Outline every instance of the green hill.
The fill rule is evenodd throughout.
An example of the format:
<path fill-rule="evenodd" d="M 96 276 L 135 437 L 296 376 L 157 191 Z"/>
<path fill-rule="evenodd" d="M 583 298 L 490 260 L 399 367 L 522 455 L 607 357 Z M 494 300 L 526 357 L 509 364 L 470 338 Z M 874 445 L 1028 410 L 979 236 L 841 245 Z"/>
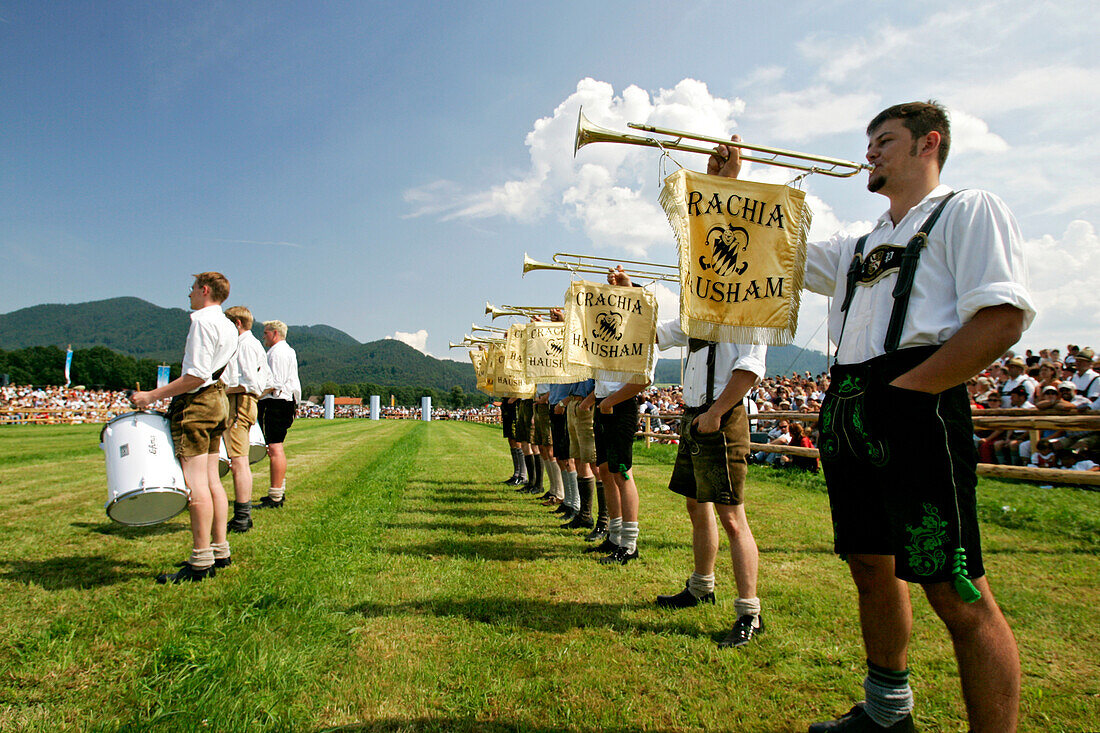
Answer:
<path fill-rule="evenodd" d="M 190 322 L 188 311 L 176 308 L 163 308 L 134 297 L 122 297 L 88 303 L 39 305 L 0 315 L 0 349 L 11 351 L 36 346 L 56 346 L 62 349 L 71 344 L 75 350 L 101 346 L 140 359 L 152 359 L 178 365 Z M 440 360 L 426 355 L 402 342 L 388 339 L 363 344 L 344 332 L 327 325 L 297 326 L 290 325 L 287 339 L 298 354 L 300 377 L 303 384 L 316 384 L 329 381 L 342 384 L 366 382 L 394 386 L 414 386 L 433 387 L 446 391 L 457 385 L 470 392 L 477 389 L 472 364 Z M 257 323 L 253 330 L 259 338 L 263 327 Z"/>

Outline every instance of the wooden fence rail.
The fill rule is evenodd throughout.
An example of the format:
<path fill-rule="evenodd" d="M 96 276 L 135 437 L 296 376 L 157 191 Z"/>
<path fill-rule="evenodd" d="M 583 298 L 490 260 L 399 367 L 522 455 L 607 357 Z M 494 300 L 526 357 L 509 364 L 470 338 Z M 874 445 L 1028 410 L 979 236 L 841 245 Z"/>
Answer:
<path fill-rule="evenodd" d="M 1038 429 L 1100 430 L 1100 416 L 1082 415 L 1059 415 L 1048 413 L 1037 416 L 1035 410 L 989 410 L 992 415 L 975 414 L 974 425 L 989 429 L 1015 428 L 1019 430 L 1028 430 L 1033 446 L 1038 442 Z M 979 463 L 976 471 L 977 475 L 1048 483 L 1058 483 L 1100 487 L 1100 472 L 1076 471 L 1065 469 L 1038 468 Z M 819 449 L 759 443 L 750 443 L 751 451 L 819 458 Z M 751 415 L 749 420 L 764 420 L 769 422 L 780 419 L 816 422 L 819 413 L 781 412 L 776 411 Z M 652 431 L 652 415 L 643 415 L 644 428 L 635 435 L 644 438 L 647 448 L 654 438 L 679 440 L 679 434 Z M 679 420 L 683 416 L 678 414 L 660 414 L 656 416 L 663 420 Z"/>

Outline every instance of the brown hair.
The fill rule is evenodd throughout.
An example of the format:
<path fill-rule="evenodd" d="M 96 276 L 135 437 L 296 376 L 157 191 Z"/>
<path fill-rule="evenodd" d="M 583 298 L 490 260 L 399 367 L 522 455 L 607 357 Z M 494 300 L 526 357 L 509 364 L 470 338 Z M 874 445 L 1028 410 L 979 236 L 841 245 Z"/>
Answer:
<path fill-rule="evenodd" d="M 195 283 L 200 286 L 208 286 L 210 289 L 211 297 L 215 302 L 220 304 L 228 298 L 230 290 L 230 284 L 227 278 L 221 273 L 212 271 L 199 273 L 194 275 Z"/>
<path fill-rule="evenodd" d="M 802 437 L 804 433 L 803 427 L 801 423 L 792 420 L 789 424 L 789 432 L 791 435 L 792 442 Z"/>
<path fill-rule="evenodd" d="M 880 112 L 868 125 L 866 132 L 869 137 L 875 129 L 888 120 L 899 119 L 915 138 L 911 154 L 916 154 L 916 140 L 932 131 L 938 132 L 941 138 L 938 153 L 939 169 L 943 169 L 950 147 L 950 125 L 946 109 L 933 99 L 926 102 L 913 102 L 895 105 Z"/>
<path fill-rule="evenodd" d="M 234 306 L 226 309 L 225 314 L 227 318 L 246 330 L 251 329 L 254 322 L 253 316 L 248 308 L 244 306 Z"/>

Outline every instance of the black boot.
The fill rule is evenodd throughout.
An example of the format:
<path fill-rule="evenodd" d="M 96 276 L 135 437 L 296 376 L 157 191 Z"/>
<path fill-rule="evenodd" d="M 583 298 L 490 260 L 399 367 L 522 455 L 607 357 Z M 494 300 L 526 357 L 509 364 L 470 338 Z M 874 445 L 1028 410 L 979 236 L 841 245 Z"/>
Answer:
<path fill-rule="evenodd" d="M 534 467 L 534 477 L 529 488 L 527 489 L 527 493 L 534 494 L 539 494 L 544 491 L 543 482 L 543 463 L 541 455 L 537 453 L 532 455 L 532 460 Z"/>
<path fill-rule="evenodd" d="M 234 501 L 234 514 L 231 520 L 227 524 L 227 531 L 232 532 L 243 533 L 248 531 L 253 527 L 253 522 L 250 515 L 251 507 L 251 502 L 238 502 Z"/>
<path fill-rule="evenodd" d="M 531 486 L 535 472 L 534 465 L 533 456 L 529 455 L 524 455 L 524 462 L 527 473 L 527 477 L 522 484 L 517 484 L 516 493 L 526 493 Z"/>

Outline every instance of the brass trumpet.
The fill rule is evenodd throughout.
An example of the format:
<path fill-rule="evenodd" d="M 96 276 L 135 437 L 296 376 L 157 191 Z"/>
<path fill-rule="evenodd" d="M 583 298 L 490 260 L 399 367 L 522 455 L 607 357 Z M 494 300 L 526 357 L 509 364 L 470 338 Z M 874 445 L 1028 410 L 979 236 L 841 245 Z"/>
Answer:
<path fill-rule="evenodd" d="M 492 320 L 498 317 L 505 316 L 517 316 L 529 318 L 536 315 L 549 317 L 551 315 L 550 311 L 555 307 L 549 306 L 518 306 L 506 305 L 498 308 L 486 301 L 485 308 L 485 314 L 490 315 Z"/>
<path fill-rule="evenodd" d="M 683 139 L 694 140 L 757 152 L 771 157 L 741 155 L 742 160 L 789 168 L 806 172 L 844 178 L 854 176 L 864 169 L 872 170 L 872 166 L 851 161 L 732 141 L 725 139 L 636 123 L 627 123 L 630 128 L 675 138 L 668 140 L 617 132 L 594 124 L 583 114 L 583 107 L 579 112 L 574 154 L 584 145 L 596 142 L 613 142 L 709 155 L 714 155 L 714 149 L 682 143 Z"/>
<path fill-rule="evenodd" d="M 569 253 L 554 253 L 551 263 L 540 262 L 532 259 L 524 253 L 523 275 L 534 270 L 553 270 L 605 274 L 612 269 L 612 264 L 622 264 L 628 275 L 646 279 L 659 280 L 669 282 L 679 282 L 679 268 L 675 265 Z M 601 261 L 608 264 L 600 265 Z"/>
<path fill-rule="evenodd" d="M 503 334 L 507 334 L 507 329 L 489 326 L 487 327 L 479 326 L 476 324 L 471 324 L 471 332 L 476 333 L 480 332 L 491 333 L 500 335 Z"/>

